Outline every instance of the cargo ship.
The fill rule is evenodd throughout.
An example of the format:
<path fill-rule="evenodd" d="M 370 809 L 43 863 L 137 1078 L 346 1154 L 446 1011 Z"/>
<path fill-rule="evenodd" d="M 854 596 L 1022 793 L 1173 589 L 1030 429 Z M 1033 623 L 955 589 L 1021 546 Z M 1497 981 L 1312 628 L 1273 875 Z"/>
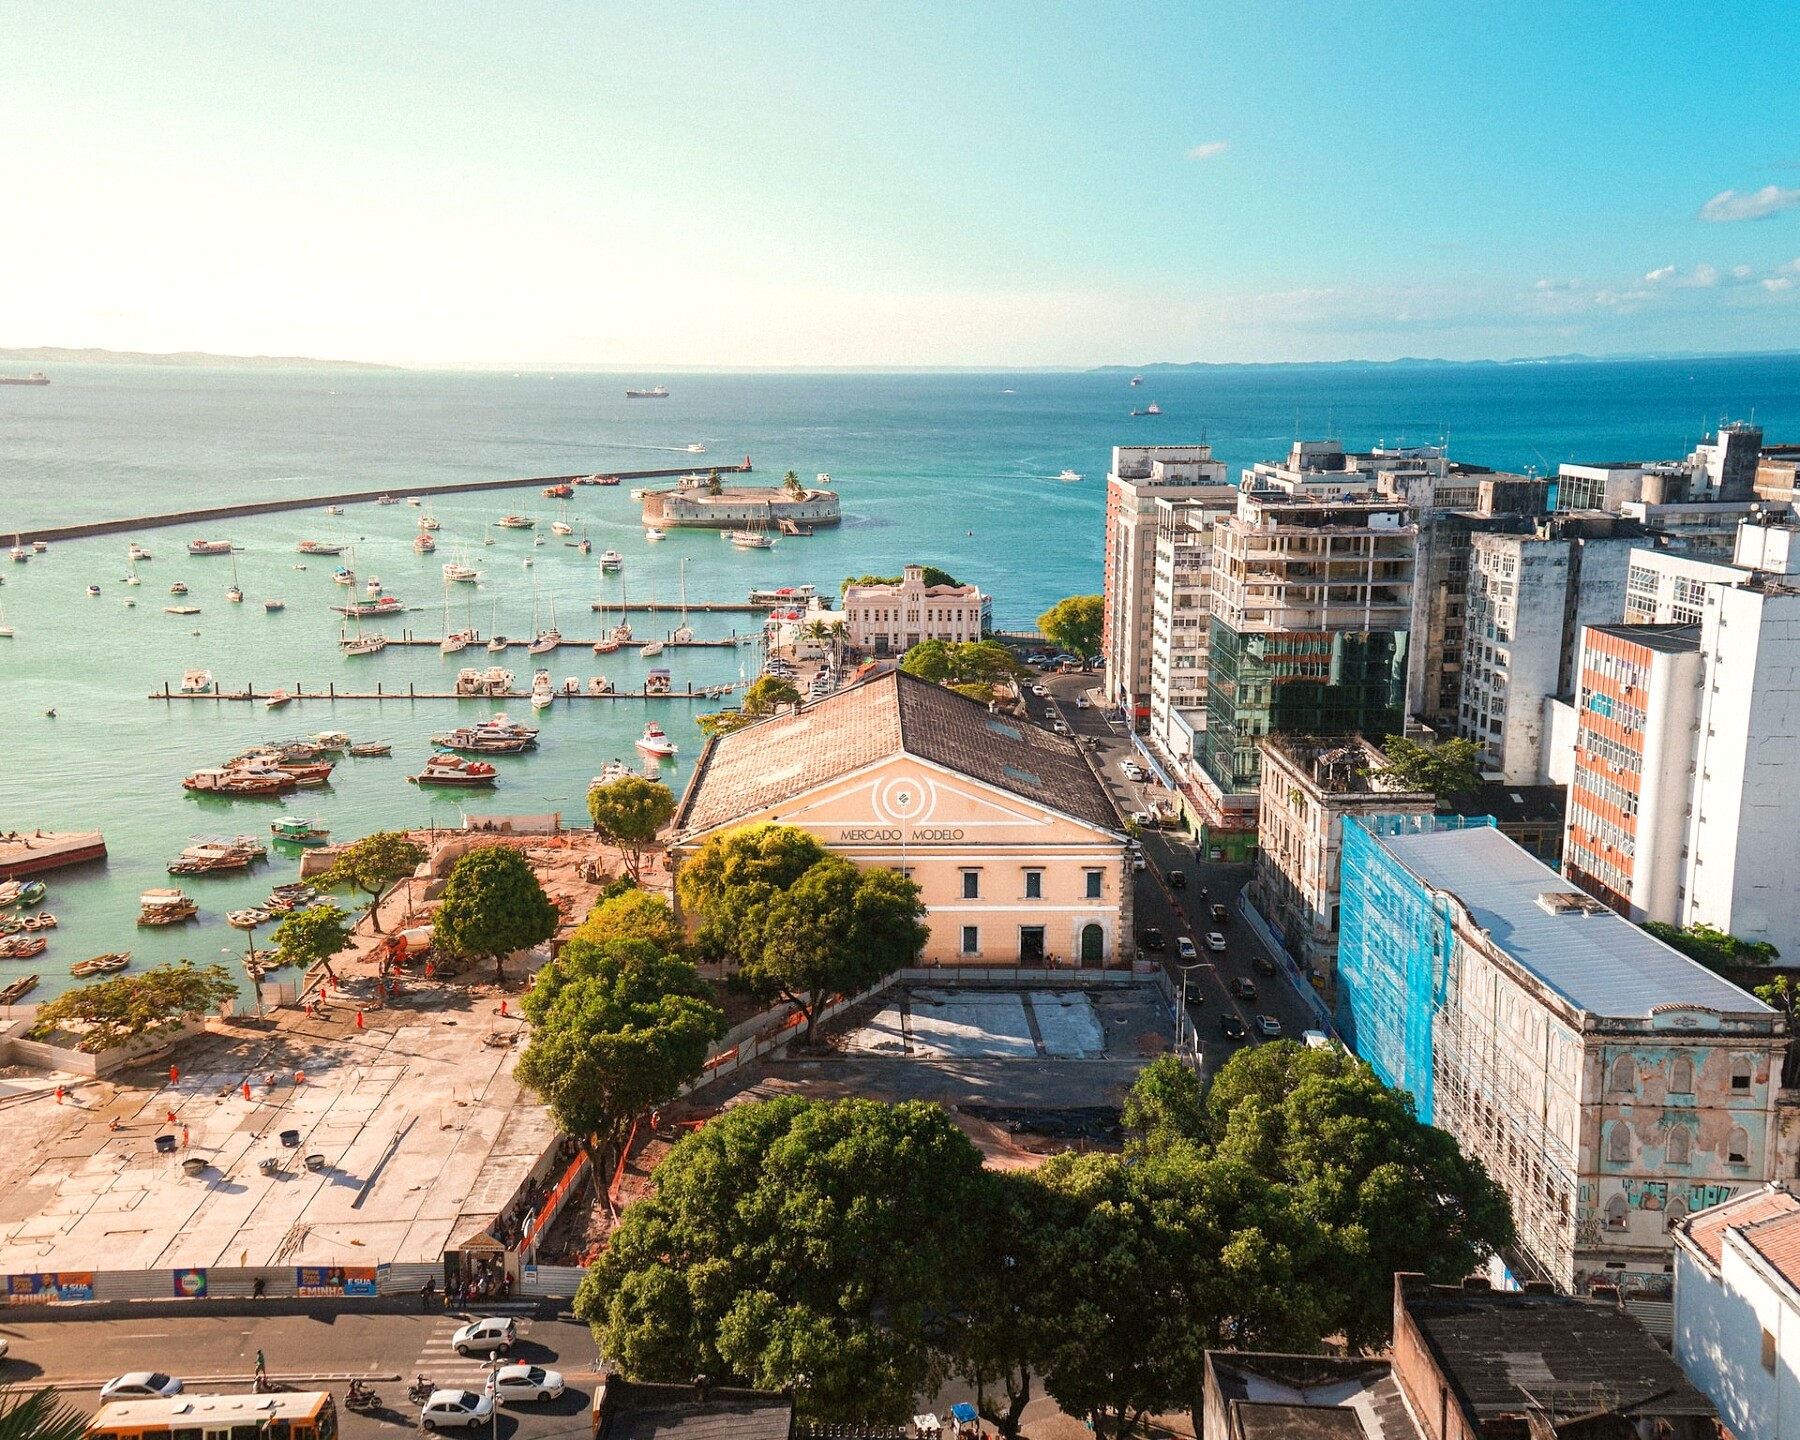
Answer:
<path fill-rule="evenodd" d="M 666 386 L 660 384 L 650 389 L 626 389 L 624 398 L 633 399 L 656 399 L 669 398 L 670 393 Z"/>
<path fill-rule="evenodd" d="M 33 372 L 26 376 L 0 376 L 0 385 L 23 386 L 46 386 L 51 382 L 44 372 Z"/>

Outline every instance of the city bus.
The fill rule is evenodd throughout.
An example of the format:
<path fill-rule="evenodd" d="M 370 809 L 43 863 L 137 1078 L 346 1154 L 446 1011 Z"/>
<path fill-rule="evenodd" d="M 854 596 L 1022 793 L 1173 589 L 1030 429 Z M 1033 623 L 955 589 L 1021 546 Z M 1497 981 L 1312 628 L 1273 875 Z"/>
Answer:
<path fill-rule="evenodd" d="M 331 1393 L 322 1391 L 215 1395 L 184 1394 L 163 1398 L 119 1401 L 104 1405 L 88 1424 L 87 1435 L 112 1440 L 338 1440 L 337 1409 Z"/>

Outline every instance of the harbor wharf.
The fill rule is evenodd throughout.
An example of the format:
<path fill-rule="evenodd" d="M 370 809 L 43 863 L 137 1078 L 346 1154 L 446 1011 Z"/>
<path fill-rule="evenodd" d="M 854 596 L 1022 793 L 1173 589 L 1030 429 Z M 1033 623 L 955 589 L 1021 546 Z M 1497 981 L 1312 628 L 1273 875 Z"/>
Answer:
<path fill-rule="evenodd" d="M 589 603 L 593 610 L 623 611 L 629 613 L 678 613 L 684 611 L 695 613 L 738 613 L 763 614 L 779 606 L 738 602 L 693 602 L 649 603 L 631 602 L 623 605 L 606 601 L 596 600 Z"/>
<path fill-rule="evenodd" d="M 608 483 L 671 478 L 697 473 L 694 466 L 637 471 L 584 472 L 580 474 L 464 481 L 414 486 L 401 490 L 377 489 L 281 499 L 271 498 L 246 503 L 19 531 L 18 543 L 27 544 L 40 540 L 48 542 L 198 523 L 210 524 L 223 519 L 375 501 L 386 495 L 410 497 L 506 490 L 523 487 L 578 483 L 590 473 L 605 474 Z M 750 474 L 749 457 L 742 463 L 704 467 L 706 472 Z"/>
<path fill-rule="evenodd" d="M 329 682 L 324 689 L 305 689 L 297 684 L 282 691 L 289 701 L 481 701 L 530 699 L 531 690 L 484 691 L 476 695 L 422 690 L 410 683 L 404 688 L 386 688 L 378 681 L 374 690 L 348 690 Z M 746 686 L 747 682 L 727 682 L 696 688 L 691 682 L 684 688 L 666 691 L 610 690 L 603 693 L 555 690 L 555 700 L 680 700 L 717 698 Z M 268 700 L 274 690 L 259 691 L 252 685 L 236 691 L 217 690 L 201 693 L 177 690 L 166 681 L 162 690 L 150 692 L 147 698 L 154 701 L 247 702 Z"/>
<path fill-rule="evenodd" d="M 724 638 L 677 640 L 660 637 L 645 637 L 621 644 L 620 649 L 635 649 L 655 638 L 667 649 L 717 648 L 728 649 L 755 643 L 759 637 L 753 634 L 741 635 L 734 631 L 730 637 Z M 399 637 L 388 637 L 387 646 L 427 647 L 434 648 L 441 646 L 441 638 L 417 636 L 407 632 Z M 594 641 L 566 637 L 556 642 L 554 649 L 591 649 Z M 535 642 L 528 638 L 511 639 L 502 636 L 499 642 L 507 649 L 528 648 Z M 470 648 L 488 644 L 478 632 L 472 632 Z"/>
<path fill-rule="evenodd" d="M 107 852 L 102 832 L 45 832 L 40 830 L 30 834 L 19 832 L 0 833 L 0 880 L 7 880 L 89 862 L 105 859 Z"/>

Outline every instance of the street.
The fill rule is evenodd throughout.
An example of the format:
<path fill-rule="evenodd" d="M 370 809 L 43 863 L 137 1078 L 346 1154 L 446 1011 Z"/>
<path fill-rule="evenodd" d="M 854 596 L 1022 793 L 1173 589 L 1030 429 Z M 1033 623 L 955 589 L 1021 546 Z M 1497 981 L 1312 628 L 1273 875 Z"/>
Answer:
<path fill-rule="evenodd" d="M 11 1385 L 55 1384 L 74 1405 L 90 1412 L 99 1405 L 98 1386 L 129 1370 L 160 1370 L 183 1380 L 186 1390 L 197 1393 L 240 1393 L 252 1389 L 256 1353 L 262 1351 L 271 1381 L 288 1389 L 329 1389 L 338 1400 L 343 1433 L 352 1437 L 391 1433 L 398 1425 L 417 1429 L 420 1407 L 407 1401 L 407 1386 L 421 1372 L 441 1387 L 482 1388 L 487 1363 L 484 1356 L 458 1357 L 449 1343 L 452 1333 L 468 1320 L 490 1312 L 517 1318 L 521 1340 L 507 1359 L 561 1371 L 569 1388 L 558 1401 L 502 1406 L 492 1434 L 526 1440 L 588 1432 L 587 1410 L 597 1376 L 597 1354 L 589 1329 L 549 1304 L 533 1315 L 533 1307 L 516 1302 L 468 1312 L 399 1313 L 318 1307 L 306 1313 L 249 1313 L 249 1306 L 233 1306 L 235 1313 L 168 1314 L 163 1306 L 151 1314 L 114 1319 L 46 1311 L 0 1318 L 10 1352 L 0 1364 L 0 1379 Z M 382 1404 L 374 1414 L 352 1414 L 343 1408 L 344 1392 L 352 1376 L 372 1385 Z"/>
<path fill-rule="evenodd" d="M 1191 1001 L 1193 1030 L 1208 1074 L 1241 1046 L 1259 1041 L 1255 1016 L 1272 1015 L 1281 1026 L 1281 1038 L 1296 1039 L 1318 1023 L 1306 1001 L 1238 909 L 1237 897 L 1250 880 L 1251 866 L 1197 861 L 1191 837 L 1183 829 L 1145 830 L 1142 836 L 1147 868 L 1138 873 L 1134 901 L 1137 938 L 1152 926 L 1161 931 L 1167 948 L 1157 956 L 1179 987 L 1184 977 L 1197 984 L 1198 1004 Z M 1045 674 L 1025 683 L 1032 718 L 1044 724 L 1059 716 L 1094 758 L 1120 815 L 1150 810 L 1147 796 L 1168 793 L 1153 774 L 1147 782 L 1133 782 L 1120 767 L 1137 753 L 1119 721 L 1097 706 L 1078 707 L 1078 696 L 1092 697 L 1093 674 Z M 1184 967 L 1176 953 L 1176 939 L 1191 936 L 1200 954 Z M 1222 1018 L 1232 1015 L 1244 1026 L 1247 1039 L 1233 1042 L 1222 1031 Z M 1229 988 L 1234 981 L 1249 981 L 1255 988 L 1255 999 L 1233 997 Z M 1228 947 L 1223 954 L 1206 950 L 1206 934 L 1217 929 Z M 1209 904 L 1224 903 L 1229 919 L 1222 924 L 1206 917 Z M 1168 877 L 1177 870 L 1184 874 L 1185 888 L 1171 887 Z M 1050 691 L 1047 699 L 1030 694 L 1032 682 Z"/>

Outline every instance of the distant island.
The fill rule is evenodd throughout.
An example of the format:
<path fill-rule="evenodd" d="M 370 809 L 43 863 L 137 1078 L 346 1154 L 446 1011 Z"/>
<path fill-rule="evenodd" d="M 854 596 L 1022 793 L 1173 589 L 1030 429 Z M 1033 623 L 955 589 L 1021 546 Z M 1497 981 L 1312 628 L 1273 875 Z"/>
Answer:
<path fill-rule="evenodd" d="M 1206 370 L 1281 370 L 1302 369 L 1491 367 L 1625 363 L 1686 360 L 1767 359 L 1798 355 L 1800 351 L 1784 349 L 1769 351 L 1656 351 L 1611 353 L 1600 355 L 1573 353 L 1531 357 L 1461 360 L 1426 357 L 1403 357 L 1386 360 L 1352 359 L 1310 361 L 1274 361 L 1260 362 L 1156 361 L 1135 365 L 1113 364 L 1091 367 L 1084 373 L 1137 373 Z"/>
<path fill-rule="evenodd" d="M 188 351 L 164 353 L 118 351 L 96 348 L 28 347 L 24 348 L 0 348 L 0 363 L 17 362 L 205 367 L 304 368 L 350 370 L 396 370 L 400 367 L 375 363 L 290 356 L 237 356 Z"/>

